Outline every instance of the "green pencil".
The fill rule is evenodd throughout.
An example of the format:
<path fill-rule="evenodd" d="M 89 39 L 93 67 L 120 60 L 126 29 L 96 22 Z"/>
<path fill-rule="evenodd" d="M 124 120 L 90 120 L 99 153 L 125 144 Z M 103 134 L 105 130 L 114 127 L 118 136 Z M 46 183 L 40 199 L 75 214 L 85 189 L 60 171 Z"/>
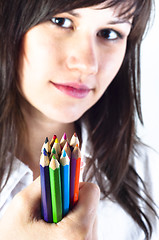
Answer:
<path fill-rule="evenodd" d="M 53 217 L 53 221 L 54 223 L 58 223 L 62 218 L 62 201 L 61 184 L 60 169 L 60 165 L 55 156 L 53 154 L 53 156 L 49 165 L 50 181 L 51 193 L 52 211 Z"/>

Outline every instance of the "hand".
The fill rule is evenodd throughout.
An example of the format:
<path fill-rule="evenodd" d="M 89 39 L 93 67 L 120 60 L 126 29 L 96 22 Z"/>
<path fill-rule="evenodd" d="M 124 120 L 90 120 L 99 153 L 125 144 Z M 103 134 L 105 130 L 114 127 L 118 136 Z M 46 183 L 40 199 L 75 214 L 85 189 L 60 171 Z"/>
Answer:
<path fill-rule="evenodd" d="M 99 198 L 100 194 L 99 189 L 95 184 L 89 183 L 81 183 L 80 186 L 79 196 L 79 200 L 77 204 L 72 211 L 70 211 L 68 215 L 62 219 L 62 221 L 56 224 L 51 224 L 47 223 L 41 219 L 40 200 L 41 196 L 40 177 L 24 190 L 15 196 L 3 217 L 0 222 L 0 239 L 11 240 L 28 240 L 32 239 L 45 240 L 54 240 L 52 239 L 61 240 L 61 239 L 68 240 L 85 240 L 83 239 L 92 240 L 97 240 L 97 228 L 96 215 Z"/>

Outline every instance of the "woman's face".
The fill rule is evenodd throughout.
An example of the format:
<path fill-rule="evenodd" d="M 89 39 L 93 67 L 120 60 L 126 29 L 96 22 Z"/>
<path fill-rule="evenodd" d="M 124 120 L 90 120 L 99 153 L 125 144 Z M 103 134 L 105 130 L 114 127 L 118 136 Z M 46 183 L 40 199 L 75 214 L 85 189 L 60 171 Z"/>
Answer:
<path fill-rule="evenodd" d="M 116 75 L 123 61 L 126 48 L 127 40 L 131 27 L 131 20 L 129 21 L 118 17 L 118 11 L 112 8 L 104 9 L 100 9 L 96 7 L 89 7 L 72 10 L 74 11 L 65 12 L 52 17 L 49 21 L 38 25 L 29 30 L 24 36 L 22 53 L 20 57 L 20 87 L 23 95 L 32 106 L 39 112 L 53 120 L 67 123 L 75 121 L 79 118 L 92 106 L 98 101 Z"/>

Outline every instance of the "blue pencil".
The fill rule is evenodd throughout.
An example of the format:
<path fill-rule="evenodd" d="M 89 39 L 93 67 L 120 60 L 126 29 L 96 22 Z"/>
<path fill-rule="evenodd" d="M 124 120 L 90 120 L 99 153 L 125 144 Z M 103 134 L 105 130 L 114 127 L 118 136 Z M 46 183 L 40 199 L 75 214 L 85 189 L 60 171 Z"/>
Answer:
<path fill-rule="evenodd" d="M 51 195 L 50 186 L 49 169 L 49 158 L 45 148 L 44 148 L 40 158 L 40 167 L 41 185 L 41 195 L 42 213 L 43 219 L 47 222 L 52 223 L 53 221 L 52 216 L 52 212 Z"/>
<path fill-rule="evenodd" d="M 70 198 L 70 160 L 64 149 L 63 151 L 60 159 L 61 173 L 61 179 L 62 195 L 62 207 L 63 217 L 69 212 Z"/>

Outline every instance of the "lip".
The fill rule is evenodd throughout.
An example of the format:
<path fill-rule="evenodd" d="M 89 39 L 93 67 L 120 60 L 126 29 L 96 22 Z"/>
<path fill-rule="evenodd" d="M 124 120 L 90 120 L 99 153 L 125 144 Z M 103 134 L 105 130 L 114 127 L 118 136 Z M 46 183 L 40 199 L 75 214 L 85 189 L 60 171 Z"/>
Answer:
<path fill-rule="evenodd" d="M 91 90 L 90 88 L 83 84 L 74 83 L 60 84 L 51 82 L 55 87 L 63 93 L 72 97 L 77 98 L 79 99 L 84 98 L 88 95 Z"/>

